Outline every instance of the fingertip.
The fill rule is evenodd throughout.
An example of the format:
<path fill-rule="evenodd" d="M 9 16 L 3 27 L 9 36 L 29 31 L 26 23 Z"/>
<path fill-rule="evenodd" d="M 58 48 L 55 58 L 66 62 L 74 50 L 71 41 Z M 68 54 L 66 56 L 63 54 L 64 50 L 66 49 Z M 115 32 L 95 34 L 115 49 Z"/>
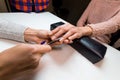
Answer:
<path fill-rule="evenodd" d="M 48 52 L 52 50 L 51 46 L 47 45 L 43 45 L 37 44 L 32 46 L 34 46 L 34 51 L 39 53 L 43 53 Z"/>
<path fill-rule="evenodd" d="M 45 49 L 47 53 L 48 52 L 52 50 L 52 47 L 51 46 L 46 44 L 47 45 L 43 45 L 44 47 L 44 51 Z"/>
<path fill-rule="evenodd" d="M 64 39 L 62 36 L 59 41 L 63 41 Z"/>
<path fill-rule="evenodd" d="M 49 45 L 47 45 L 49 51 L 52 50 L 52 47 Z"/>
<path fill-rule="evenodd" d="M 71 42 L 73 39 L 72 37 L 68 37 L 68 38 Z"/>

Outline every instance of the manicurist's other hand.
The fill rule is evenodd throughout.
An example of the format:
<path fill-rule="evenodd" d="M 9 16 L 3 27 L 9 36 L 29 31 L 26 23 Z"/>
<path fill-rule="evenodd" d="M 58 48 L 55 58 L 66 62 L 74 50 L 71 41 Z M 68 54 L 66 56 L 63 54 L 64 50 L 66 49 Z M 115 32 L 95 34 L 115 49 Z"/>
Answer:
<path fill-rule="evenodd" d="M 35 29 L 27 28 L 24 33 L 24 38 L 26 42 L 34 42 L 39 44 L 40 43 L 43 41 L 48 41 L 50 38 L 48 34 L 50 32 L 46 30 L 39 30 Z"/>
<path fill-rule="evenodd" d="M 43 45 L 31 44 L 33 45 L 29 44 L 20 44 L 16 46 L 8 49 L 2 52 L 1 51 L 0 58 L 0 79 L 5 78 L 7 78 L 9 76 L 13 76 L 15 74 L 28 70 L 36 68 L 38 65 L 42 54 L 50 51 L 51 49 L 52 48 L 48 45 Z"/>

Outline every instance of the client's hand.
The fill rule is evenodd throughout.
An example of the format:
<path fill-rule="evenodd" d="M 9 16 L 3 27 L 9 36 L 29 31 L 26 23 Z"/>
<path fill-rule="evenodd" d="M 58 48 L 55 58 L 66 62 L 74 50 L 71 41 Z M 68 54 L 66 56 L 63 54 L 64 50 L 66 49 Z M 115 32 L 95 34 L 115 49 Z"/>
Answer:
<path fill-rule="evenodd" d="M 92 31 L 93 30 L 89 27 L 76 27 L 73 25 L 69 24 L 65 24 L 65 25 L 60 26 L 50 32 L 49 35 L 50 35 L 52 40 L 56 39 L 57 38 L 61 37 L 60 42 L 63 43 L 68 43 L 66 44 L 71 43 L 72 43 L 73 40 L 77 38 L 79 38 L 83 36 L 87 36 L 91 35 Z"/>

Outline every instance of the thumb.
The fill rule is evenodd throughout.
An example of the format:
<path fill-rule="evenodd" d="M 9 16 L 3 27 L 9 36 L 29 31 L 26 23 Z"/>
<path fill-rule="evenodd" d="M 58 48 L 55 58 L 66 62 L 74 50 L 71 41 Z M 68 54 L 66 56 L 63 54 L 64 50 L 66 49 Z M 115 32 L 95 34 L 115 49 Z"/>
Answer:
<path fill-rule="evenodd" d="M 43 45 L 35 44 L 30 46 L 34 47 L 34 53 L 43 53 L 51 51 L 52 47 L 51 49 L 51 46 L 47 45 Z"/>

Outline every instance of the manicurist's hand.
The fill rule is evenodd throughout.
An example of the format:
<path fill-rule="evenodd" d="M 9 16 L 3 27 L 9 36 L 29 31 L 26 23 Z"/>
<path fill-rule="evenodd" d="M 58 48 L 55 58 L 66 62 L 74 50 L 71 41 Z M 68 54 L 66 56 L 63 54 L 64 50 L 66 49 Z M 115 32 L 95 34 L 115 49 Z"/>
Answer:
<path fill-rule="evenodd" d="M 38 65 L 42 54 L 46 52 L 49 52 L 51 49 L 52 48 L 48 45 L 43 45 L 31 44 L 33 45 L 29 44 L 20 44 L 16 46 L 8 49 L 0 53 L 0 79 L 5 78 L 7 78 L 9 76 L 13 76 L 15 74 L 25 71 L 36 68 Z"/>
<path fill-rule="evenodd" d="M 35 29 L 27 28 L 24 33 L 24 37 L 25 41 L 30 42 L 34 42 L 39 44 L 40 43 L 43 41 L 48 41 L 50 38 L 48 34 L 50 32 L 46 30 L 39 30 Z"/>

